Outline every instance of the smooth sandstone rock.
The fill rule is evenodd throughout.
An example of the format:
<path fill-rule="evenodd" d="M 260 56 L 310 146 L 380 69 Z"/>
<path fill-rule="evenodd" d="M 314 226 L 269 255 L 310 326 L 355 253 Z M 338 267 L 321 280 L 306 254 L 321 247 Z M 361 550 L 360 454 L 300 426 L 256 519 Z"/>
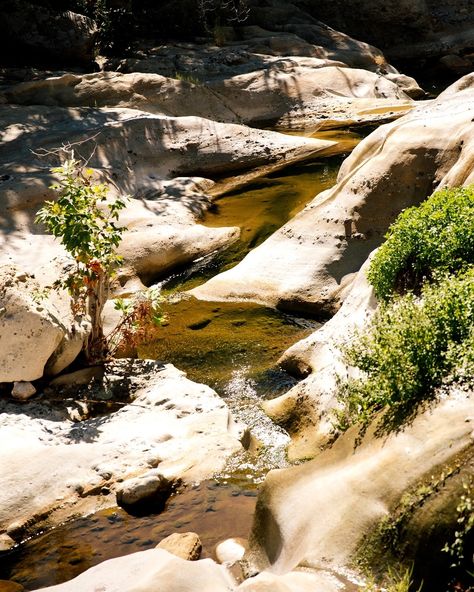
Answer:
<path fill-rule="evenodd" d="M 441 484 L 431 486 L 431 498 L 444 493 L 443 475 L 452 472 L 452 466 L 468 472 L 473 470 L 470 462 L 473 440 L 472 425 L 465 419 L 474 412 L 474 401 L 472 393 L 451 391 L 448 395 L 419 413 L 413 423 L 384 437 L 374 437 L 373 429 L 365 436 L 361 445 L 355 448 L 356 429 L 351 430 L 338 439 L 331 449 L 325 451 L 313 460 L 299 466 L 270 472 L 259 496 L 247 560 L 258 570 L 269 569 L 274 573 L 281 574 L 293 570 L 297 565 L 316 568 L 322 565 L 329 569 L 347 565 L 367 536 L 384 518 L 388 518 L 404 495 L 406 500 L 422 486 L 429 487 L 439 479 Z M 427 514 L 425 521 L 425 527 L 437 520 L 437 514 Z M 414 505 L 413 512 L 424 505 Z"/>
<path fill-rule="evenodd" d="M 129 508 L 160 499 L 166 499 L 172 491 L 173 483 L 161 474 L 153 471 L 144 474 L 139 477 L 126 480 L 117 487 L 116 494 L 117 504 L 122 507 Z"/>
<path fill-rule="evenodd" d="M 155 114 L 175 117 L 192 115 L 230 123 L 271 124 L 286 128 L 324 127 L 362 123 L 373 123 L 383 117 L 397 117 L 396 106 L 405 105 L 407 110 L 411 107 L 409 96 L 403 91 L 407 89 L 412 96 L 417 90 L 423 94 L 414 80 L 393 73 L 388 77 L 365 70 L 348 68 L 343 64 L 325 62 L 318 58 L 288 57 L 273 61 L 265 68 L 217 81 L 198 84 L 164 77 L 155 74 L 137 73 L 125 74 L 106 72 L 83 75 L 70 74 L 22 83 L 9 87 L 2 93 L 3 101 L 10 104 L 27 105 L 39 104 L 63 107 L 111 107 L 132 108 Z"/>
<path fill-rule="evenodd" d="M 197 561 L 186 561 L 162 549 L 151 549 L 104 562 L 90 569 L 68 582 L 41 589 L 47 592 L 94 592 L 100 589 L 103 592 L 150 592 L 155 589 L 164 592 L 194 592 L 201 590 L 208 592 L 227 592 L 233 588 L 232 580 L 223 567 L 208 559 Z"/>
<path fill-rule="evenodd" d="M 196 172 L 207 175 L 228 174 L 270 164 L 274 166 L 301 159 L 334 147 L 334 142 L 295 137 L 192 117 L 168 118 L 128 109 L 106 109 L 27 107 L 1 106 L 0 117 L 4 124 L 0 156 L 5 176 L 0 185 L 0 215 L 4 220 L 4 231 L 0 239 L 0 259 L 18 263 L 25 269 L 36 273 L 29 254 L 32 245 L 41 261 L 47 265 L 55 257 L 64 257 L 64 251 L 49 238 L 32 237 L 31 232 L 41 232 L 33 226 L 34 216 L 44 200 L 54 197 L 49 187 L 53 179 L 47 168 L 55 161 L 52 156 L 41 158 L 37 150 L 54 151 L 65 136 L 72 143 L 90 139 L 79 148 L 86 157 L 92 156 L 89 165 L 96 169 L 98 177 L 111 185 L 111 195 L 128 193 L 134 196 L 120 220 L 129 228 L 120 247 L 125 258 L 123 283 L 132 282 L 138 277 L 148 281 L 175 266 L 184 264 L 233 242 L 239 236 L 236 228 L 206 228 L 195 223 L 212 203 L 207 193 L 213 181 L 193 177 Z"/>
<path fill-rule="evenodd" d="M 220 563 L 231 565 L 242 559 L 247 548 L 247 541 L 239 537 L 231 538 L 221 542 L 216 547 L 215 551 L 217 559 Z"/>
<path fill-rule="evenodd" d="M 76 356 L 82 345 L 86 330 L 82 331 L 80 323 L 75 323 L 69 310 L 69 299 L 62 303 L 59 295 L 49 293 L 42 298 L 42 286 L 30 276 L 12 265 L 2 265 L 0 269 L 0 382 L 22 382 L 35 380 L 42 377 L 46 367 L 53 355 L 60 349 L 62 354 L 55 364 L 56 371 L 60 371 Z M 19 386 L 14 392 L 23 395 L 30 389 Z M 68 334 L 74 333 L 77 328 L 77 340 L 68 340 Z M 67 339 L 69 347 L 64 343 Z"/>
<path fill-rule="evenodd" d="M 3 469 L 0 479 L 0 532 L 7 531 L 17 540 L 45 524 L 55 525 L 55 519 L 63 521 L 75 513 L 77 507 L 92 511 L 101 503 L 115 505 L 115 492 L 122 481 L 155 471 L 170 481 L 180 478 L 190 482 L 201 480 L 222 469 L 228 456 L 241 449 L 245 427 L 235 421 L 222 399 L 207 386 L 191 382 L 184 374 L 172 366 L 153 362 L 123 360 L 107 366 L 103 387 L 86 393 L 98 398 L 118 400 L 117 411 L 111 413 L 105 422 L 101 416 L 71 419 L 75 409 L 80 409 L 81 399 L 76 403 L 55 397 L 49 402 L 47 397 L 22 403 L 22 415 L 18 414 L 18 403 L 1 400 L 0 431 L 0 462 Z M 103 487 L 112 493 L 100 497 Z M 37 522 L 42 515 L 44 523 Z"/>
<path fill-rule="evenodd" d="M 162 549 L 180 558 L 191 561 L 195 561 L 200 558 L 202 549 L 202 544 L 198 535 L 192 531 L 187 533 L 174 533 L 163 539 L 156 547 L 158 549 Z"/>
<path fill-rule="evenodd" d="M 373 249 L 380 244 L 389 226 L 403 209 L 419 203 L 439 187 L 471 184 L 474 180 L 471 163 L 474 146 L 473 124 L 474 108 L 474 76 L 468 75 L 433 101 L 419 104 L 417 108 L 397 121 L 380 127 L 359 144 L 341 167 L 336 185 L 318 196 L 302 211 L 234 267 L 190 292 L 197 297 L 210 300 L 248 300 L 288 310 L 308 311 L 314 313 L 333 313 L 339 308 L 346 287 Z"/>
<path fill-rule="evenodd" d="M 341 358 L 341 346 L 350 340 L 355 331 L 364 327 L 370 320 L 377 307 L 377 301 L 372 288 L 366 277 L 371 258 L 369 258 L 362 267 L 352 285 L 349 293 L 339 311 L 319 329 L 306 338 L 291 346 L 279 360 L 279 364 L 293 375 L 306 376 L 284 395 L 263 402 L 262 406 L 266 413 L 277 423 L 285 427 L 292 437 L 288 449 L 288 455 L 291 460 L 313 457 L 332 437 L 334 432 L 332 410 L 339 407 L 335 397 L 338 377 L 347 378 L 348 370 Z"/>

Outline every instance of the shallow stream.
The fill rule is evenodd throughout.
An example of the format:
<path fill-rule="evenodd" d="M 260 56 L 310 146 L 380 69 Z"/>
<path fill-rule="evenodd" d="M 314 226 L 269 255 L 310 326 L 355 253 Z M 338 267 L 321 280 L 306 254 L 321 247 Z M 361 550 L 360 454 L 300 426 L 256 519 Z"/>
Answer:
<path fill-rule="evenodd" d="M 249 426 L 255 439 L 253 453 L 241 453 L 231 460 L 223 473 L 197 487 L 190 487 L 169 499 L 162 513 L 139 518 L 130 516 L 121 509 L 113 508 L 63 525 L 32 540 L 0 559 L 0 579 L 16 581 L 30 590 L 63 582 L 106 559 L 153 547 L 164 537 L 174 532 L 197 531 L 203 542 L 203 557 L 213 556 L 216 543 L 231 536 L 247 537 L 251 524 L 258 484 L 269 469 L 286 466 L 285 449 L 289 436 L 259 409 L 259 401 L 277 396 L 291 388 L 295 381 L 276 366 L 278 358 L 292 344 L 319 327 L 317 320 L 297 317 L 251 303 L 216 303 L 199 301 L 182 293 L 235 264 L 305 206 L 319 192 L 334 185 L 343 155 L 297 164 L 259 178 L 220 197 L 202 222 L 210 226 L 241 226 L 241 239 L 227 250 L 201 260 L 161 282 L 163 293 L 169 296 L 162 307 L 167 319 L 156 340 L 139 352 L 142 357 L 164 360 L 187 372 L 189 379 L 210 385 L 225 399 L 235 416 Z M 357 142 L 358 137 L 342 131 L 339 136 L 349 151 Z M 329 139 L 338 139 L 333 131 Z M 0 592 L 7 586 L 0 582 Z"/>

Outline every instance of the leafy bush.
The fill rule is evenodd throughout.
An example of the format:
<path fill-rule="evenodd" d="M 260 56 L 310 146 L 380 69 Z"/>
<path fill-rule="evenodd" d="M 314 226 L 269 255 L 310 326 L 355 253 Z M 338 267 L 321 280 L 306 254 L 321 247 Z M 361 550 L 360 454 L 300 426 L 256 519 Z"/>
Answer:
<path fill-rule="evenodd" d="M 390 302 L 382 304 L 368 328 L 363 332 L 356 335 L 352 343 L 344 349 L 345 363 L 361 370 L 361 376 L 340 384 L 339 397 L 345 407 L 338 414 L 339 427 L 343 429 L 358 422 L 365 428 L 379 410 L 385 409 L 381 428 L 398 427 L 416 411 L 419 404 L 433 395 L 433 390 L 442 383 L 444 379 L 458 368 L 466 376 L 474 376 L 474 268 L 458 276 L 447 276 L 437 284 L 426 284 L 419 297 L 411 293 L 393 298 Z"/>
<path fill-rule="evenodd" d="M 57 193 L 57 201 L 47 201 L 37 214 L 36 221 L 43 223 L 52 235 L 58 238 L 75 261 L 75 269 L 63 279 L 57 282 L 57 286 L 67 288 L 75 300 L 77 312 L 87 313 L 91 317 L 92 328 L 85 350 L 86 359 L 90 362 L 101 360 L 107 355 L 107 345 L 103 332 L 102 313 L 107 297 L 110 279 L 121 258 L 115 252 L 121 240 L 123 229 L 116 224 L 120 210 L 125 207 L 125 200 L 120 198 L 108 203 L 108 189 L 106 185 L 92 182 L 92 170 L 82 168 L 72 153 L 62 166 L 50 169 L 60 180 L 50 187 Z"/>
<path fill-rule="evenodd" d="M 466 188 L 446 189 L 435 193 L 419 206 L 406 209 L 391 227 L 387 235 L 387 240 L 380 248 L 374 257 L 368 273 L 369 280 L 374 287 L 377 297 L 386 301 L 395 293 L 402 293 L 412 290 L 419 292 L 424 282 L 436 279 L 437 274 L 458 272 L 474 262 L 474 186 Z"/>
<path fill-rule="evenodd" d="M 109 350 L 112 355 L 118 352 L 135 353 L 138 345 L 152 341 L 156 336 L 156 331 L 167 318 L 162 314 L 160 307 L 162 298 L 159 289 L 153 287 L 137 293 L 131 299 L 116 299 L 114 303 L 114 308 L 122 313 L 122 317 L 120 321 L 108 337 L 107 341 Z"/>

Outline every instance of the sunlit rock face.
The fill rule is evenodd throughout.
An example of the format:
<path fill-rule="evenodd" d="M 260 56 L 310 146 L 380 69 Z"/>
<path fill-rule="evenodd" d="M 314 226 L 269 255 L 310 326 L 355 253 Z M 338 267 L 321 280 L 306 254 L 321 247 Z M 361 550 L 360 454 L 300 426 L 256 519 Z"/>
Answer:
<path fill-rule="evenodd" d="M 473 120 L 474 112 L 474 76 L 467 75 L 432 102 L 419 104 L 417 108 L 397 121 L 380 127 L 359 144 L 343 164 L 334 187 L 320 194 L 302 211 L 251 253 L 235 267 L 215 277 L 191 292 L 199 298 L 218 300 L 250 300 L 289 310 L 308 311 L 321 314 L 335 312 L 339 307 L 349 284 L 371 251 L 380 245 L 389 226 L 403 209 L 419 203 L 437 189 L 446 186 L 467 185 L 474 180 L 471 162 L 474 147 Z"/>
<path fill-rule="evenodd" d="M 357 426 L 341 436 L 332 447 L 301 466 L 269 472 L 259 497 L 247 559 L 258 569 L 266 569 L 279 574 L 292 570 L 297 566 L 335 568 L 350 563 L 358 556 L 374 569 L 384 568 L 391 560 L 399 565 L 405 561 L 408 566 L 423 546 L 423 537 L 431 536 L 439 521 L 444 523 L 441 535 L 447 539 L 457 526 L 456 507 L 464 491 L 463 482 L 472 477 L 473 427 L 474 400 L 471 392 L 452 389 L 449 394 L 421 411 L 411 424 L 384 436 L 374 434 L 375 426 L 371 427 L 360 444 L 356 446 Z M 432 566 L 443 557 L 439 542 L 431 548 Z M 394 557 L 387 552 L 393 545 Z M 397 531 L 397 524 L 404 524 L 403 528 Z M 450 561 L 444 558 L 445 568 Z"/>
<path fill-rule="evenodd" d="M 171 117 L 197 116 L 221 122 L 271 126 L 288 129 L 322 128 L 372 123 L 408 110 L 413 106 L 410 97 L 418 97 L 424 94 L 414 80 L 390 70 L 383 75 L 363 69 L 350 68 L 344 63 L 320 58 L 293 56 L 290 52 L 289 57 L 273 58 L 255 65 L 255 70 L 217 80 L 192 81 L 192 74 L 183 79 L 167 78 L 156 73 L 129 73 L 103 72 L 83 75 L 69 74 L 10 85 L 0 95 L 0 102 L 18 105 L 47 105 L 57 107 L 114 107 L 138 109 L 149 113 Z"/>
<path fill-rule="evenodd" d="M 240 442 L 245 436 L 245 427 L 234 420 L 225 403 L 210 387 L 190 381 L 175 367 L 149 361 L 122 360 L 109 364 L 93 384 L 88 396 L 96 401 L 114 399 L 116 411 L 103 416 L 92 403 L 74 402 L 64 394 L 69 392 L 78 397 L 78 385 L 60 386 L 48 396 L 22 403 L 22 414 L 18 415 L 18 402 L 2 401 L 0 458 L 3 467 L 0 512 L 0 532 L 7 531 L 18 541 L 47 524 L 54 525 L 70 517 L 78 511 L 92 511 L 102 504 L 113 506 L 117 500 L 129 506 L 145 497 L 147 502 L 165 491 L 169 495 L 172 483 L 179 479 L 191 482 L 200 480 L 223 468 L 227 456 L 242 449 Z M 142 476 L 142 480 L 133 488 L 133 479 Z"/>

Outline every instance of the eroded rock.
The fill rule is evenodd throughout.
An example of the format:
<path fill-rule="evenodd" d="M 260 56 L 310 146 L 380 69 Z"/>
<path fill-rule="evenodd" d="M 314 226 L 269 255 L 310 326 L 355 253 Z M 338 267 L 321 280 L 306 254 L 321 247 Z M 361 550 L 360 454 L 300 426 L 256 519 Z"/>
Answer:
<path fill-rule="evenodd" d="M 15 266 L 4 265 L 0 267 L 0 303 L 2 312 L 0 316 L 0 381 L 27 383 L 42 377 L 50 361 L 54 356 L 54 369 L 57 373 L 72 362 L 79 352 L 88 330 L 88 324 L 81 319 L 75 319 L 70 309 L 70 298 L 64 293 L 60 295 L 52 290 L 44 294 L 44 287 L 31 276 Z M 20 398 L 28 398 L 32 385 L 27 386 L 19 384 L 14 389 L 14 393 Z"/>
<path fill-rule="evenodd" d="M 87 592 L 99 589 L 103 592 L 130 592 L 140 590 L 144 592 L 150 592 L 158 589 L 162 592 L 195 592 L 200 589 L 209 592 L 227 592 L 233 588 L 233 583 L 231 578 L 223 567 L 208 559 L 197 561 L 186 561 L 162 549 L 152 549 L 106 561 L 90 569 L 68 582 L 42 589 L 48 592 Z"/>
<path fill-rule="evenodd" d="M 19 400 L 27 400 L 33 396 L 36 392 L 36 388 L 30 382 L 26 382 L 22 381 L 20 382 L 14 382 L 12 390 L 12 398 Z"/>
<path fill-rule="evenodd" d="M 122 507 L 127 508 L 135 507 L 156 501 L 163 501 L 171 494 L 173 487 L 173 483 L 157 471 L 152 470 L 136 478 L 128 479 L 118 485 L 116 493 L 117 504 Z"/>
<path fill-rule="evenodd" d="M 115 491 L 120 490 L 122 481 L 144 475 L 153 476 L 152 485 L 163 483 L 160 474 L 170 483 L 179 478 L 185 481 L 198 481 L 222 469 L 227 457 L 242 448 L 240 442 L 246 429 L 234 420 L 222 399 L 207 386 L 191 382 L 173 366 L 152 362 L 125 360 L 109 365 L 102 381 L 85 388 L 85 402 L 76 385 L 66 400 L 54 394 L 24 402 L 18 415 L 18 403 L 1 400 L 0 459 L 3 468 L 0 491 L 0 532 L 7 530 L 16 541 L 45 524 L 55 524 L 55 520 L 62 521 L 77 511 L 93 511 L 100 505 L 115 505 Z M 99 412 L 95 417 L 93 409 L 83 417 L 76 417 L 75 408 L 84 416 L 84 406 L 90 399 L 112 405 L 115 410 L 105 417 Z"/>
<path fill-rule="evenodd" d="M 291 310 L 331 313 L 338 309 L 347 287 L 371 251 L 380 244 L 389 226 L 403 209 L 419 203 L 438 188 L 472 183 L 474 179 L 471 163 L 473 153 L 474 77 L 469 74 L 430 103 L 422 103 L 412 112 L 393 123 L 380 127 L 359 144 L 342 165 L 334 188 L 321 193 L 300 213 L 253 251 L 235 267 L 215 277 L 191 292 L 198 298 L 213 300 L 247 300 Z"/>
<path fill-rule="evenodd" d="M 389 525 L 391 516 L 396 520 L 398 505 L 405 503 L 409 516 L 420 516 L 427 501 L 439 499 L 458 475 L 458 497 L 463 490 L 462 481 L 472 474 L 472 454 L 473 440 L 472 425 L 464 420 L 474 412 L 473 393 L 454 389 L 420 412 L 412 424 L 382 437 L 374 436 L 374 425 L 365 436 L 361 446 L 355 447 L 357 427 L 353 428 L 337 440 L 331 449 L 325 451 L 313 460 L 296 467 L 269 472 L 258 500 L 249 552 L 246 557 L 258 570 L 269 569 L 276 574 L 293 570 L 297 566 L 335 568 L 348 564 L 373 531 L 382 523 Z M 427 512 L 424 516 L 425 533 L 438 522 L 438 512 Z M 432 547 L 434 563 L 441 554 L 441 545 L 435 551 Z M 451 528 L 456 526 L 456 512 L 451 515 Z M 384 553 L 380 547 L 379 558 Z"/>

